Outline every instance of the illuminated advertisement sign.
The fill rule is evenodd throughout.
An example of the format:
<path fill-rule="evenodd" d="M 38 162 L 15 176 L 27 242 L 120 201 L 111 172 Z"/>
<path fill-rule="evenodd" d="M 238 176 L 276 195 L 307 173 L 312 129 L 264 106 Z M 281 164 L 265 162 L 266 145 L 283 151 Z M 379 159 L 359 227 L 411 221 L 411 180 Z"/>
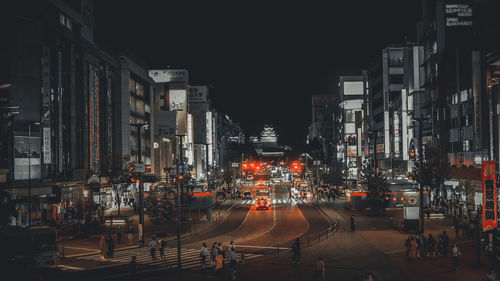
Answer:
<path fill-rule="evenodd" d="M 473 12 L 472 7 L 466 4 L 448 4 L 445 6 L 446 22 L 446 26 L 449 27 L 472 26 L 472 14 Z"/>
<path fill-rule="evenodd" d="M 496 172 L 495 161 L 484 161 L 482 164 L 482 171 L 483 205 L 483 231 L 488 231 L 492 230 L 498 226 L 497 218 L 496 183 Z"/>
<path fill-rule="evenodd" d="M 185 69 L 167 69 L 165 70 L 150 70 L 149 72 L 149 76 L 157 83 L 187 83 L 188 81 L 188 71 Z"/>

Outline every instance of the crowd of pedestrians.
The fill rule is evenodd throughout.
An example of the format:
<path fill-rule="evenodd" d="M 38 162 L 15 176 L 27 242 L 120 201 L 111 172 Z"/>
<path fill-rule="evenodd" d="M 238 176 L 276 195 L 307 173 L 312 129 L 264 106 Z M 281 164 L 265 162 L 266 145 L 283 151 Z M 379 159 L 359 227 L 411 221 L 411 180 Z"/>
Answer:
<path fill-rule="evenodd" d="M 432 257 L 434 258 L 440 256 L 446 257 L 448 255 L 450 240 L 445 230 L 437 236 L 437 240 L 430 232 L 427 237 L 423 234 L 413 235 L 409 235 L 405 242 L 406 254 L 408 260 L 414 260 L 418 258 L 425 257 Z"/>

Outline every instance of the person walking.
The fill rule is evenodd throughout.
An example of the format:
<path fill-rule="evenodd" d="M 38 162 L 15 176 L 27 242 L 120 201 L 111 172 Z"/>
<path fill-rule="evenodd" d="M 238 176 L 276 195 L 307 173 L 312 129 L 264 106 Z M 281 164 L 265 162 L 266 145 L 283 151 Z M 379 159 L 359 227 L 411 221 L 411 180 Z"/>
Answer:
<path fill-rule="evenodd" d="M 202 243 L 202 246 L 200 251 L 201 267 L 202 269 L 206 267 L 206 258 L 208 254 L 208 252 L 207 245 L 204 243 Z"/>
<path fill-rule="evenodd" d="M 435 246 L 436 242 L 434 238 L 430 232 L 429 235 L 427 239 L 427 248 L 428 256 L 436 257 L 435 250 Z"/>
<path fill-rule="evenodd" d="M 354 215 L 351 215 L 350 222 L 350 224 L 351 232 L 355 231 L 356 227 L 356 222 L 354 218 Z"/>
<path fill-rule="evenodd" d="M 127 231 L 127 236 L 129 244 L 130 245 L 132 244 L 133 240 L 133 233 L 134 229 L 133 225 L 130 225 Z"/>
<path fill-rule="evenodd" d="M 107 254 L 108 257 L 113 257 L 114 253 L 114 241 L 111 235 L 109 234 L 107 238 L 108 251 Z"/>
<path fill-rule="evenodd" d="M 131 261 L 129 265 L 129 270 L 131 275 L 135 278 L 137 269 L 138 267 L 136 259 L 136 256 L 132 256 Z"/>
<path fill-rule="evenodd" d="M 497 275 L 494 270 L 494 269 L 490 267 L 486 275 L 485 276 L 484 281 L 498 281 L 497 276 Z"/>
<path fill-rule="evenodd" d="M 296 238 L 294 243 L 292 246 L 292 252 L 293 254 L 292 259 L 292 263 L 297 264 L 299 264 L 300 258 L 300 242 L 299 238 Z"/>
<path fill-rule="evenodd" d="M 410 241 L 409 256 L 409 260 L 413 260 L 416 259 L 417 255 L 417 244 L 414 237 L 411 237 Z"/>
<path fill-rule="evenodd" d="M 315 264 L 315 269 L 314 280 L 319 281 L 325 281 L 325 265 L 321 257 L 318 257 L 318 258 Z"/>
<path fill-rule="evenodd" d="M 159 242 L 159 249 L 160 255 L 160 259 L 166 259 L 165 253 L 165 249 L 167 245 L 166 237 L 162 237 Z"/>
<path fill-rule="evenodd" d="M 155 237 L 152 237 L 152 239 L 149 246 L 150 246 L 150 253 L 153 260 L 156 260 L 156 255 L 155 257 L 156 251 L 156 250 L 158 247 L 158 243 Z"/>
<path fill-rule="evenodd" d="M 217 248 L 217 253 L 215 259 L 215 269 L 216 271 L 224 269 L 223 268 L 223 259 L 224 259 L 222 251 L 220 247 L 220 242 L 219 245 Z"/>
<path fill-rule="evenodd" d="M 229 249 L 227 250 L 231 251 L 231 250 L 235 251 L 235 248 L 234 241 L 230 241 Z"/>
<path fill-rule="evenodd" d="M 121 243 L 122 235 L 122 231 L 121 226 L 118 226 L 117 230 L 116 231 L 116 232 L 118 243 Z"/>
<path fill-rule="evenodd" d="M 461 252 L 456 243 L 453 243 L 453 246 L 451 254 L 452 254 L 453 271 L 456 271 L 458 267 L 459 263 L 459 256 L 461 256 Z"/>
<path fill-rule="evenodd" d="M 211 266 L 215 267 L 216 262 L 216 258 L 218 251 L 217 246 L 218 245 L 214 242 L 211 248 L 210 255 L 211 253 Z"/>
<path fill-rule="evenodd" d="M 442 234 L 443 240 L 443 256 L 445 256 L 446 257 L 448 253 L 449 245 L 449 238 L 446 233 L 447 232 L 443 231 L 443 236 Z"/>
<path fill-rule="evenodd" d="M 101 261 L 105 260 L 106 254 L 107 256 L 108 248 L 108 247 L 106 239 L 104 235 L 101 235 L 100 242 L 99 241 L 99 246 L 101 253 L 100 257 Z"/>
<path fill-rule="evenodd" d="M 405 242 L 406 253 L 407 259 L 410 259 L 410 252 L 411 246 L 412 240 L 411 242 L 412 236 L 410 235 L 408 235 L 408 237 Z"/>
<path fill-rule="evenodd" d="M 230 267 L 233 268 L 237 265 L 237 255 L 234 249 L 235 248 L 230 248 L 229 256 L 230 262 Z"/>

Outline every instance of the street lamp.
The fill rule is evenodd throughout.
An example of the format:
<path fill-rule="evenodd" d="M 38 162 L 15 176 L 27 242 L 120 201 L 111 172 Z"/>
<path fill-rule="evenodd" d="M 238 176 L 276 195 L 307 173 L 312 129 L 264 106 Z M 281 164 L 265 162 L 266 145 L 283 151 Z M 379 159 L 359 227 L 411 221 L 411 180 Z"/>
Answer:
<path fill-rule="evenodd" d="M 144 244 L 144 197 L 142 172 L 140 172 L 139 189 L 139 210 L 140 208 L 139 215 L 139 241 L 142 247 Z M 131 123 L 130 126 L 135 126 L 138 130 L 138 154 L 136 163 L 138 164 L 142 164 L 142 146 L 141 139 L 142 141 L 141 128 L 147 126 L 149 125 L 146 123 Z"/>
<path fill-rule="evenodd" d="M 29 223 L 28 226 L 31 227 L 32 223 L 32 195 L 31 174 L 31 125 L 40 125 L 40 122 L 35 122 L 31 123 L 31 121 L 28 125 L 28 176 L 28 204 L 29 202 L 28 209 L 28 219 Z"/>

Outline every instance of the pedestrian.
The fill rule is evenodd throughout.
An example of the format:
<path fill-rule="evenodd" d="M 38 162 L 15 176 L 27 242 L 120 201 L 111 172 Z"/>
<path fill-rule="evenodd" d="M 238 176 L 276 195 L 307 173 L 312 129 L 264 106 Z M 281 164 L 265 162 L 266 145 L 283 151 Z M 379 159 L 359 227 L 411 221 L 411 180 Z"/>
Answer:
<path fill-rule="evenodd" d="M 497 281 L 498 279 L 497 280 L 497 275 L 494 270 L 494 269 L 490 267 L 487 274 L 485 276 L 484 281 Z"/>
<path fill-rule="evenodd" d="M 108 250 L 109 251 L 107 253 L 108 257 L 113 257 L 114 253 L 114 241 L 111 235 L 109 234 L 107 238 Z"/>
<path fill-rule="evenodd" d="M 132 244 L 133 240 L 133 235 L 134 229 L 133 225 L 130 225 L 127 231 L 127 236 L 129 244 Z"/>
<path fill-rule="evenodd" d="M 315 269 L 314 280 L 320 281 L 324 281 L 325 279 L 325 265 L 321 257 L 318 257 L 318 258 L 315 264 Z"/>
<path fill-rule="evenodd" d="M 235 251 L 235 248 L 234 241 L 230 241 L 229 249 L 227 250 L 231 251 L 231 250 Z"/>
<path fill-rule="evenodd" d="M 410 259 L 410 252 L 411 246 L 412 240 L 411 242 L 412 236 L 410 235 L 408 235 L 408 237 L 405 242 L 406 253 L 407 259 Z"/>
<path fill-rule="evenodd" d="M 414 237 L 411 237 L 410 241 L 409 256 L 409 260 L 413 260 L 416 259 L 417 255 L 417 244 Z"/>
<path fill-rule="evenodd" d="M 99 246 L 101 253 L 100 258 L 101 260 L 105 260 L 106 255 L 108 250 L 108 247 L 106 239 L 104 235 L 101 235 L 100 242 L 99 241 Z"/>
<path fill-rule="evenodd" d="M 162 237 L 160 241 L 159 242 L 159 246 L 160 258 L 162 259 L 166 259 L 165 253 L 165 249 L 167 245 L 166 237 Z"/>
<path fill-rule="evenodd" d="M 452 257 L 453 269 L 455 271 L 457 270 L 459 261 L 459 256 L 461 256 L 461 252 L 456 243 L 453 243 L 452 253 Z"/>
<path fill-rule="evenodd" d="M 116 232 L 118 243 L 121 243 L 122 235 L 122 231 L 121 226 L 118 226 L 117 230 L 116 231 Z"/>
<path fill-rule="evenodd" d="M 242 264 L 245 264 L 245 254 L 243 253 L 240 254 L 240 261 L 241 259 L 240 263 Z"/>
<path fill-rule="evenodd" d="M 232 248 L 231 247 L 229 254 L 230 263 L 230 267 L 233 268 L 236 266 L 237 262 L 237 255 L 234 249 Z"/>
<path fill-rule="evenodd" d="M 136 260 L 136 256 L 132 256 L 131 261 L 129 265 L 130 274 L 135 277 L 136 273 L 136 271 L 138 267 Z"/>
<path fill-rule="evenodd" d="M 336 196 L 335 192 L 332 192 L 333 203 L 335 204 L 336 200 Z"/>
<path fill-rule="evenodd" d="M 354 215 L 351 215 L 350 222 L 351 231 L 355 231 L 356 227 L 356 222 L 354 218 Z"/>
<path fill-rule="evenodd" d="M 442 234 L 443 240 L 443 256 L 445 256 L 446 257 L 448 253 L 449 245 L 449 238 L 446 233 L 447 232 L 443 231 L 443 236 Z"/>
<path fill-rule="evenodd" d="M 373 274 L 370 272 L 369 272 L 364 280 L 365 281 L 373 281 L 374 279 L 373 278 Z"/>
<path fill-rule="evenodd" d="M 156 255 L 155 257 L 156 251 L 156 250 L 158 247 L 158 243 L 155 237 L 152 237 L 152 239 L 150 243 L 150 253 L 153 260 L 156 260 Z"/>
<path fill-rule="evenodd" d="M 237 273 L 236 269 L 235 268 L 231 268 L 227 273 L 225 277 L 225 281 L 233 281 L 238 280 Z"/>
<path fill-rule="evenodd" d="M 427 248 L 428 256 L 436 257 L 435 252 L 435 246 L 436 242 L 434 238 L 430 232 L 429 235 L 427 239 Z"/>
<path fill-rule="evenodd" d="M 211 248 L 210 255 L 211 253 L 210 259 L 211 257 L 211 266 L 215 267 L 216 262 L 216 258 L 218 251 L 217 246 L 218 245 L 214 242 Z"/>
<path fill-rule="evenodd" d="M 293 254 L 292 259 L 292 263 L 297 264 L 299 264 L 300 258 L 300 242 L 299 238 L 296 238 L 294 243 L 292 246 L 292 252 Z"/>
<path fill-rule="evenodd" d="M 206 258 L 208 254 L 208 250 L 206 244 L 204 243 L 202 243 L 202 246 L 200 251 L 201 267 L 202 269 L 206 267 Z"/>
<path fill-rule="evenodd" d="M 223 258 L 224 260 L 223 254 L 220 248 L 220 244 L 219 242 L 219 247 L 217 247 L 217 253 L 215 259 L 215 269 L 216 271 L 224 269 L 223 268 Z"/>

